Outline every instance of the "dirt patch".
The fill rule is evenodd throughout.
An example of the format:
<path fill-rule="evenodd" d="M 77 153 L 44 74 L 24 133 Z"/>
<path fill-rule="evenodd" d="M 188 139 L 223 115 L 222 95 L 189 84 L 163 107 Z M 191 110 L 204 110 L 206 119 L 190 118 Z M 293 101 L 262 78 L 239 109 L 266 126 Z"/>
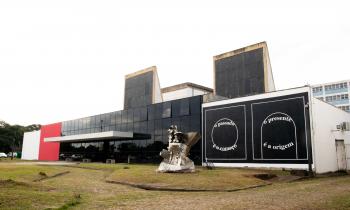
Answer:
<path fill-rule="evenodd" d="M 173 187 L 168 186 L 164 185 L 148 184 L 139 184 L 127 182 L 123 182 L 110 180 L 106 180 L 107 183 L 124 185 L 128 186 L 145 190 L 156 191 L 164 191 L 183 192 L 232 192 L 239 191 L 256 188 L 264 187 L 273 184 L 271 183 L 262 184 L 258 185 L 254 185 L 246 187 L 229 189 L 202 189 Z"/>
<path fill-rule="evenodd" d="M 270 180 L 277 177 L 277 176 L 276 174 L 262 173 L 260 174 L 254 174 L 253 176 L 256 178 L 263 180 Z"/>
<path fill-rule="evenodd" d="M 39 172 L 39 174 L 41 177 L 37 179 L 33 180 L 33 182 L 37 182 L 53 178 L 65 175 L 66 174 L 70 173 L 70 171 L 63 171 L 65 172 L 58 173 L 52 176 L 48 176 L 44 173 L 43 172 Z"/>
<path fill-rule="evenodd" d="M 26 183 L 17 181 L 10 179 L 6 179 L 8 180 L 0 180 L 0 187 L 8 187 L 21 186 L 25 186 L 29 187 L 30 185 Z"/>
<path fill-rule="evenodd" d="M 89 170 L 104 171 L 105 171 L 110 169 L 98 168 L 85 166 L 71 165 L 64 165 L 63 167 L 73 168 L 84 169 Z M 112 171 L 111 169 L 110 171 Z"/>
<path fill-rule="evenodd" d="M 350 175 L 350 172 L 344 171 L 338 171 L 336 172 L 330 172 L 316 175 L 316 177 L 320 178 L 327 177 L 332 177 L 345 176 Z"/>

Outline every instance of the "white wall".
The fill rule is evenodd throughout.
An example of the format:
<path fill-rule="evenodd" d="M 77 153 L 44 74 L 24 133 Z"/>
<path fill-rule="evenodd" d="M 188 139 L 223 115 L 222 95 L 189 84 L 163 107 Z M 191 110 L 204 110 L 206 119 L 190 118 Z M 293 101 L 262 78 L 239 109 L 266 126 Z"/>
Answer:
<path fill-rule="evenodd" d="M 186 88 L 185 88 L 174 91 L 163 93 L 163 101 L 168 101 L 173 100 L 190 97 L 192 96 L 203 95 L 209 92 L 198 89 L 189 87 Z"/>
<path fill-rule="evenodd" d="M 38 160 L 39 154 L 40 136 L 41 132 L 39 131 L 34 131 L 32 132 L 28 132 L 24 133 L 22 151 L 22 159 L 25 160 Z"/>
<path fill-rule="evenodd" d="M 350 114 L 335 107 L 325 102 L 319 100 L 315 98 L 312 98 L 312 105 L 311 109 L 312 113 L 313 139 L 313 154 L 316 173 L 323 173 L 330 172 L 338 170 L 336 150 L 335 139 L 343 139 L 346 144 L 350 145 L 350 131 L 345 132 L 337 131 L 335 126 L 343 122 L 350 122 Z M 350 169 L 350 165 L 348 165 L 348 169 Z"/>

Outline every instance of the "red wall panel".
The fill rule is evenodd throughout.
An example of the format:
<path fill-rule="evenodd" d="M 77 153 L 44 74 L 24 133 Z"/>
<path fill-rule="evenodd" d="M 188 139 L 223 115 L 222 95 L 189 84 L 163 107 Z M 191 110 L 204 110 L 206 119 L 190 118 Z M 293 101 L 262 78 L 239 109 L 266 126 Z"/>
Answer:
<path fill-rule="evenodd" d="M 56 142 L 44 142 L 44 138 L 61 136 L 61 123 L 54 123 L 56 124 L 44 125 L 41 128 L 41 132 L 39 150 L 39 160 L 50 161 L 56 161 L 59 159 L 59 155 L 60 143 Z"/>

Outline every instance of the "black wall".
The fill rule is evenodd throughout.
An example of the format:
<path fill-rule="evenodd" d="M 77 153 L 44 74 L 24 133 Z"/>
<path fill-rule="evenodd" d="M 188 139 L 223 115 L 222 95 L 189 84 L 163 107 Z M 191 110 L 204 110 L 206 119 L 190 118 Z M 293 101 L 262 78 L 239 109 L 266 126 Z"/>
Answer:
<path fill-rule="evenodd" d="M 215 86 L 216 94 L 225 97 L 232 98 L 260 93 L 264 93 L 264 74 L 263 51 L 263 47 L 258 49 L 241 53 L 233 56 L 221 59 L 215 61 Z"/>
<path fill-rule="evenodd" d="M 308 107 L 308 93 L 300 93 L 291 95 L 231 104 L 203 108 L 203 138 L 204 142 L 203 149 L 203 162 L 230 163 L 297 163 L 307 164 L 309 158 L 311 159 L 310 127 Z"/>

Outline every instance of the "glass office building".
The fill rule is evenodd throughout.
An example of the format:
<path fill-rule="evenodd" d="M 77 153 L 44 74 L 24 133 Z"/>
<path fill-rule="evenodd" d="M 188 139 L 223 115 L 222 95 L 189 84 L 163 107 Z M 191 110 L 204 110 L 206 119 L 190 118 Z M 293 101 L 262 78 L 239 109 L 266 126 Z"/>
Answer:
<path fill-rule="evenodd" d="M 195 96 L 193 97 L 153 104 L 141 107 L 92 116 L 79 119 L 62 122 L 61 136 L 68 136 L 111 131 L 134 132 L 134 138 L 130 140 L 104 140 L 84 142 L 61 142 L 60 149 L 60 158 L 71 157 L 75 157 L 78 159 L 87 158 L 96 161 L 103 161 L 106 159 L 114 159 L 120 162 L 126 162 L 128 158 L 136 162 L 155 162 L 162 159 L 159 156 L 159 152 L 167 147 L 168 143 L 168 135 L 167 131 L 170 125 L 177 125 L 180 132 L 197 132 L 201 133 L 201 112 L 202 96 Z M 191 158 L 199 164 L 201 159 L 200 143 L 199 141 L 191 151 Z"/>
<path fill-rule="evenodd" d="M 52 161 L 69 159 L 78 160 L 104 161 L 109 158 L 118 162 L 160 162 L 159 152 L 168 146 L 168 128 L 172 125 L 176 125 L 179 131 L 184 133 L 191 132 L 201 133 L 201 109 L 203 101 L 208 102 L 265 92 L 274 90 L 274 83 L 268 53 L 267 44 L 263 42 L 216 56 L 214 56 L 214 90 L 203 86 L 190 83 L 179 84 L 171 87 L 161 88 L 156 66 L 147 68 L 125 75 L 124 102 L 123 110 L 61 122 L 41 126 L 39 134 L 28 135 L 24 140 L 29 145 L 35 145 L 32 150 L 28 146 L 28 155 L 38 160 Z M 190 157 L 196 164 L 201 164 L 201 139 L 191 148 Z"/>

